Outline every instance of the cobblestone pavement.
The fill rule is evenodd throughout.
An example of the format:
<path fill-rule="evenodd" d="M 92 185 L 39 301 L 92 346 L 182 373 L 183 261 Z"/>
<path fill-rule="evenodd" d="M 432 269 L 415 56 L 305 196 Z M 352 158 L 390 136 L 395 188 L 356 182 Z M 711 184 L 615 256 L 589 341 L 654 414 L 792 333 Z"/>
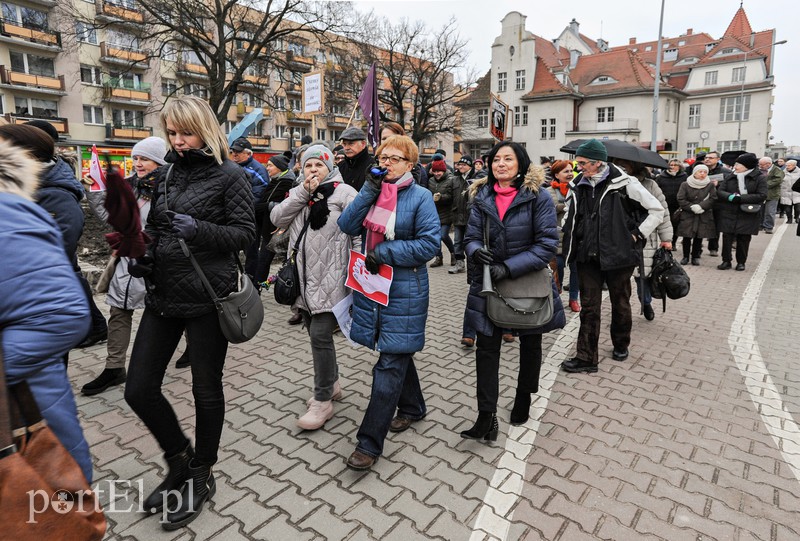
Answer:
<path fill-rule="evenodd" d="M 754 237 L 747 272 L 717 271 L 718 257 L 704 256 L 700 267 L 687 267 L 693 286 L 689 298 L 669 302 L 652 323 L 635 314 L 631 355 L 625 363 L 612 362 L 606 305 L 599 374 L 568 375 L 557 371 L 558 364 L 571 353 L 578 322 L 574 316 L 562 332 L 546 336 L 542 385 L 526 427 L 509 427 L 507 420 L 513 397 L 518 345 L 504 344 L 499 412 L 502 435 L 494 446 L 461 439 L 458 434 L 475 420 L 473 353 L 459 348 L 461 321 L 466 289 L 464 275 L 448 275 L 445 267 L 431 270 L 432 295 L 426 349 L 416 356 L 430 414 L 403 434 L 389 434 L 384 455 L 370 473 L 356 473 L 345 468 L 370 392 L 373 351 L 349 346 L 339 334 L 336 344 L 345 396 L 322 431 L 302 432 L 294 425 L 312 389 L 312 364 L 306 331 L 287 325 L 288 311 L 267 295 L 265 326 L 252 342 L 230 348 L 225 375 L 227 409 L 213 502 L 194 523 L 177 532 L 162 532 L 158 517 L 136 512 L 140 487 L 149 492 L 165 470 L 159 447 L 124 403 L 121 386 L 94 397 L 78 396 L 78 406 L 95 461 L 96 482 L 107 510 L 111 540 L 270 540 L 561 539 L 771 540 L 800 540 L 800 360 L 797 353 L 796 315 L 800 312 L 800 243 L 793 226 L 781 225 L 774 234 Z M 194 421 L 189 371 L 169 367 L 164 389 L 190 435 Z M 104 344 L 71 354 L 70 371 L 75 391 L 103 368 Z"/>

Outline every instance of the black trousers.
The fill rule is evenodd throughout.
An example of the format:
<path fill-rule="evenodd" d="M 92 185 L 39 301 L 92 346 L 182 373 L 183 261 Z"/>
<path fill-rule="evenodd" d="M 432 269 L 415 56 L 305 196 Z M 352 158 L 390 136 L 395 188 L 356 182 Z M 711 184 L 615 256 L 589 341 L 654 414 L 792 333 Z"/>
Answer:
<path fill-rule="evenodd" d="M 503 330 L 495 326 L 495 331 L 491 336 L 478 333 L 476 344 L 477 399 L 479 412 L 496 412 L 499 393 L 499 373 L 500 353 Z M 542 357 L 542 334 L 532 334 L 519 336 L 520 347 L 517 389 L 523 392 L 534 393 L 538 392 L 538 388 Z"/>
<path fill-rule="evenodd" d="M 195 461 L 212 466 L 216 461 L 223 426 L 225 407 L 222 379 L 222 372 L 227 351 L 228 343 L 221 331 L 216 310 L 196 318 L 171 318 L 162 316 L 147 308 L 143 314 L 136 337 L 129 365 L 125 390 L 125 399 L 155 437 L 166 456 L 173 456 L 183 450 L 190 441 L 182 431 L 174 410 L 162 392 L 163 379 L 170 360 L 185 329 L 192 348 L 192 391 L 195 403 L 196 427 Z"/>
<path fill-rule="evenodd" d="M 752 236 L 748 235 L 727 233 L 723 233 L 722 238 L 722 260 L 728 262 L 732 262 L 732 245 L 735 239 L 736 243 L 736 263 L 746 263 L 749 251 L 749 247 Z"/>
<path fill-rule="evenodd" d="M 698 237 L 683 237 L 683 257 L 687 258 L 691 257 L 696 259 L 701 257 L 703 245 L 703 239 Z"/>
<path fill-rule="evenodd" d="M 601 321 L 602 295 L 602 284 L 606 282 L 612 307 L 610 331 L 613 348 L 619 351 L 629 348 L 632 323 L 632 315 L 630 303 L 632 267 L 628 267 L 611 271 L 602 271 L 597 261 L 577 263 L 580 286 L 580 295 L 582 306 L 580 314 L 580 325 L 577 343 L 576 358 L 598 364 L 599 360 L 598 350 Z"/>

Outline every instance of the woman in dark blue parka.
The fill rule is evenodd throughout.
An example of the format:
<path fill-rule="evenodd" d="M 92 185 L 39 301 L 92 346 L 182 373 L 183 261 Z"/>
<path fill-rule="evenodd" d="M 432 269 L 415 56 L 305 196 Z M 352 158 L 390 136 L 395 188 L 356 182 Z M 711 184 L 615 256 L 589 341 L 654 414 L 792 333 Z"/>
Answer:
<path fill-rule="evenodd" d="M 489 265 L 493 283 L 516 279 L 528 273 L 546 268 L 557 251 L 558 238 L 555 207 L 550 196 L 539 190 L 545 179 L 543 168 L 532 165 L 524 148 L 514 142 L 501 142 L 494 147 L 488 156 L 489 172 L 486 178 L 475 181 L 470 188 L 473 204 L 465 236 L 467 255 L 483 269 L 483 265 Z M 476 273 L 471 283 L 467 304 L 467 324 L 477 330 L 476 371 L 479 418 L 471 429 L 461 432 L 462 438 L 496 440 L 499 428 L 496 413 L 499 390 L 498 374 L 503 329 L 495 326 L 486 314 L 486 299 L 479 294 L 483 287 L 483 272 Z M 537 392 L 542 355 L 542 334 L 565 326 L 564 310 L 558 295 L 554 293 L 554 315 L 549 325 L 529 330 L 520 330 L 520 361 L 515 400 L 510 423 L 518 425 L 528 421 L 532 393 Z M 489 247 L 484 246 L 485 225 L 488 221 Z"/>
<path fill-rule="evenodd" d="M 394 272 L 389 294 L 388 306 L 382 306 L 355 291 L 351 339 L 381 353 L 373 370 L 373 385 L 369 404 L 357 435 L 358 445 L 347 461 L 348 467 L 358 470 L 370 469 L 382 452 L 384 439 L 388 431 L 401 432 L 426 415 L 426 409 L 412 355 L 424 347 L 429 293 L 426 262 L 436 255 L 440 242 L 440 223 L 431 193 L 414 182 L 411 170 L 418 160 L 418 151 L 415 143 L 407 136 L 395 135 L 387 139 L 377 150 L 377 158 L 386 171 L 384 175 L 367 174 L 367 180 L 357 197 L 343 212 L 338 221 L 340 229 L 348 235 L 363 235 L 367 255 L 365 267 L 372 274 L 377 273 L 379 263 L 392 266 Z"/>

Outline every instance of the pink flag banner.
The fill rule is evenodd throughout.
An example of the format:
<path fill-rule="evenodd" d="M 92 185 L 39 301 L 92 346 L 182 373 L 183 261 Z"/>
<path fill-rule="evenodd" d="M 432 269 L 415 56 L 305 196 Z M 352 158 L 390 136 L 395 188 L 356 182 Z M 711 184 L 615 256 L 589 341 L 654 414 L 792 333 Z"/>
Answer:
<path fill-rule="evenodd" d="M 93 145 L 92 147 L 89 171 L 89 177 L 93 179 L 94 183 L 90 186 L 90 191 L 106 191 L 106 186 L 105 175 L 100 164 L 96 145 Z"/>

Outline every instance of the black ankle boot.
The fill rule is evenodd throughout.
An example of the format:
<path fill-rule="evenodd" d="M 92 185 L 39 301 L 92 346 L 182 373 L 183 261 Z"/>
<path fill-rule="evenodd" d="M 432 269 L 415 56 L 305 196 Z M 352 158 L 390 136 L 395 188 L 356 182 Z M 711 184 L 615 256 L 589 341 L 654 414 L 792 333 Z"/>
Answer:
<path fill-rule="evenodd" d="M 472 428 L 466 431 L 462 431 L 460 434 L 462 438 L 479 440 L 496 441 L 498 436 L 499 426 L 495 413 L 480 411 L 477 420 Z"/>
<path fill-rule="evenodd" d="M 210 465 L 204 465 L 192 460 L 189 466 L 189 478 L 183 486 L 179 508 L 175 511 L 168 512 L 165 522 L 162 522 L 162 528 L 169 531 L 178 529 L 188 524 L 198 517 L 202 510 L 204 505 L 215 493 L 216 488 Z"/>
<path fill-rule="evenodd" d="M 182 369 L 191 366 L 191 360 L 189 355 L 189 351 L 188 346 L 183 354 L 178 359 L 175 364 L 176 369 Z"/>
<path fill-rule="evenodd" d="M 516 395 L 513 407 L 510 416 L 510 423 L 516 426 L 521 425 L 528 421 L 531 402 L 531 394 L 527 392 L 518 389 Z"/>
<path fill-rule="evenodd" d="M 172 508 L 176 507 L 177 492 L 181 490 L 186 481 L 189 477 L 189 464 L 195 453 L 190 444 L 183 451 L 171 457 L 165 457 L 168 467 L 167 476 L 144 501 L 143 506 L 145 512 L 152 514 L 160 512 L 164 508 L 165 499 L 168 500 L 168 508 Z"/>

